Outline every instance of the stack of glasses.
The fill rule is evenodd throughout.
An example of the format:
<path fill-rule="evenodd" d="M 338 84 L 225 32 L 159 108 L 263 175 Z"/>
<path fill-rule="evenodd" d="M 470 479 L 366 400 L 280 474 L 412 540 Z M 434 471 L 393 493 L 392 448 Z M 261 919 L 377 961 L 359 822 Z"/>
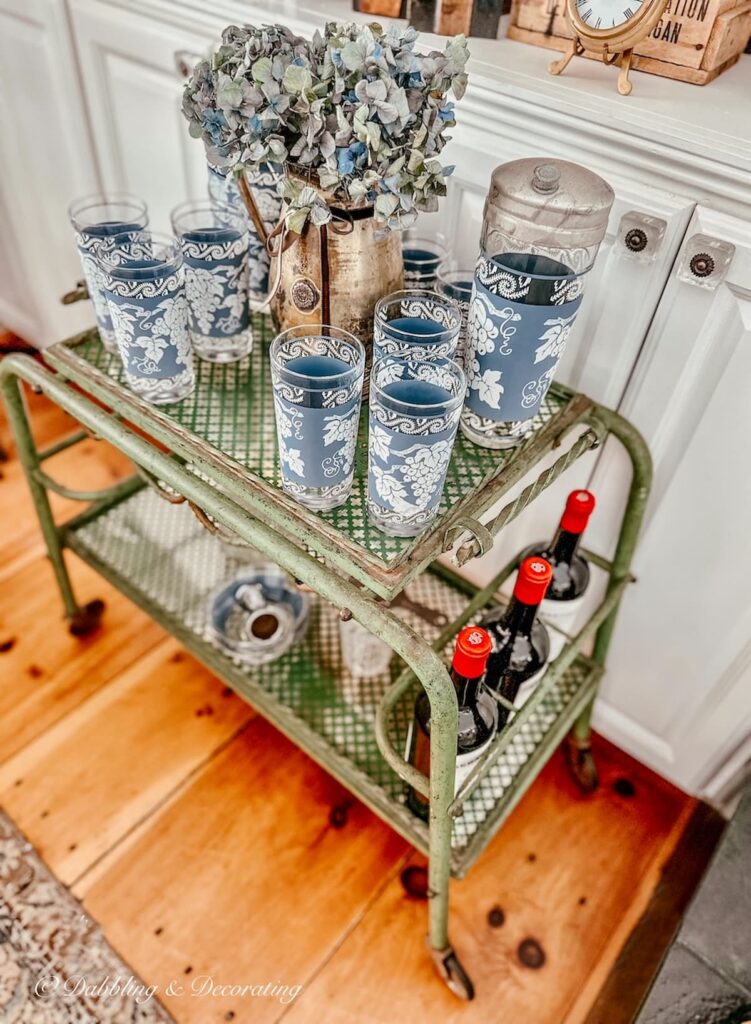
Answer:
<path fill-rule="evenodd" d="M 429 290 L 456 301 L 462 313 L 462 325 L 455 354 L 458 361 L 463 362 L 474 273 L 473 269 L 459 267 L 450 250 L 441 241 L 414 235 L 411 231 L 406 231 L 403 243 L 403 269 L 405 286 L 411 290 Z"/>
<path fill-rule="evenodd" d="M 146 203 L 130 195 L 97 195 L 74 202 L 69 212 L 104 347 L 120 355 L 129 387 L 146 400 L 158 404 L 178 402 L 195 389 L 194 358 L 223 363 L 245 359 L 253 348 L 249 311 L 258 282 L 251 283 L 258 241 L 243 209 L 227 192 L 230 202 L 208 199 L 183 203 L 172 212 L 173 236 L 150 231 Z M 404 242 L 405 279 L 411 288 L 384 297 L 375 305 L 369 415 L 368 512 L 372 523 L 390 536 L 411 537 L 420 534 L 436 518 L 458 427 L 476 443 L 486 443 L 471 428 L 477 418 L 472 401 L 484 353 L 482 332 L 498 331 L 492 324 L 474 323 L 478 284 L 474 271 L 456 269 L 446 249 L 435 241 L 407 236 Z M 271 369 L 283 489 L 300 503 L 321 512 L 346 503 L 352 488 L 361 405 L 366 374 L 366 350 L 358 338 L 336 327 L 313 323 L 281 332 L 271 345 Z M 472 340 L 466 353 L 468 313 L 472 304 Z"/>
<path fill-rule="evenodd" d="M 369 377 L 368 515 L 375 526 L 391 536 L 410 537 L 420 534 L 436 517 L 465 398 L 466 380 L 462 367 L 467 321 L 474 271 L 454 269 L 447 251 L 438 241 L 407 235 L 403 243 L 405 289 L 380 299 L 374 310 L 373 364 Z M 352 490 L 360 409 L 366 372 L 364 346 L 352 334 L 320 323 L 294 328 L 279 335 L 271 345 L 271 367 L 283 489 L 300 503 L 319 512 L 345 504 Z"/>
<path fill-rule="evenodd" d="M 465 395 L 466 379 L 455 358 L 463 314 L 455 301 L 428 291 L 402 291 L 381 299 L 375 308 L 373 366 L 370 373 L 369 428 L 368 511 L 372 522 L 386 534 L 405 537 L 418 535 L 436 518 Z M 279 334 L 271 345 L 271 369 L 284 490 L 305 506 L 324 512 L 347 501 L 352 487 L 361 398 L 365 372 L 365 348 L 351 333 L 325 325 L 304 325 Z"/>
<path fill-rule="evenodd" d="M 71 204 L 70 215 L 103 346 L 121 356 L 129 388 L 153 404 L 173 403 L 189 395 L 195 386 L 193 357 L 220 363 L 241 360 L 251 352 L 253 341 L 249 315 L 248 276 L 249 229 L 246 217 L 235 208 L 209 199 L 183 203 L 172 212 L 173 236 L 149 231 L 146 204 L 133 196 L 108 194 L 84 198 Z"/>

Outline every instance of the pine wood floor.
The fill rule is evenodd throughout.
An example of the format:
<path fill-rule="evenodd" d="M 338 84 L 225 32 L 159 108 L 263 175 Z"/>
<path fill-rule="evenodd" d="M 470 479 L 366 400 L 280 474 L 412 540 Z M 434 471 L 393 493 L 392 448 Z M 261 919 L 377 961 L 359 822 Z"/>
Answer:
<path fill-rule="evenodd" d="M 100 923 L 112 944 L 145 981 L 159 986 L 160 996 L 178 1021 L 307 1024 L 408 1024 L 429 1019 L 466 1024 L 503 1020 L 553 1024 L 607 1024 L 622 1017 L 596 1000 L 628 937 L 643 914 L 696 808 L 690 799 L 602 740 L 596 745 L 603 784 L 591 799 L 579 796 L 557 754 L 465 881 L 453 885 L 453 939 L 475 981 L 479 996 L 470 1006 L 457 1002 L 434 977 L 424 949 L 426 905 L 406 896 L 398 878 L 405 866 L 421 860 L 408 846 L 122 597 L 70 555 L 70 564 L 80 600 L 102 597 L 107 605 L 103 628 L 84 640 L 68 635 L 21 471 L 12 454 L 0 470 L 0 800 L 53 870 Z M 130 472 L 124 459 L 100 442 L 90 441 L 48 463 L 53 473 L 91 489 Z M 207 975 L 220 985 L 279 984 L 304 987 L 295 1002 L 282 1004 L 272 997 L 193 996 L 190 984 Z M 37 434 L 45 444 L 73 426 L 41 398 L 30 396 Z M 12 449 L 0 417 L 0 445 Z M 56 512 L 69 514 L 71 502 L 56 501 Z"/>

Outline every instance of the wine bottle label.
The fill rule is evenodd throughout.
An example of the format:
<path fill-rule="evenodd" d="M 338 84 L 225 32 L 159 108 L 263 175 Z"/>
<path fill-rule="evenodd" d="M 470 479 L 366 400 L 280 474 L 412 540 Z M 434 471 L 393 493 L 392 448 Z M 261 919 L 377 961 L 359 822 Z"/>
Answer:
<path fill-rule="evenodd" d="M 547 662 L 540 670 L 521 684 L 514 701 L 514 706 L 520 709 L 529 698 L 540 681 L 547 667 Z M 551 633 L 551 647 L 552 645 L 552 631 Z"/>
<path fill-rule="evenodd" d="M 405 759 L 424 773 L 429 776 L 429 739 L 415 723 L 413 717 L 408 730 L 405 746 Z M 469 751 L 457 754 L 454 792 L 455 796 L 476 763 L 485 755 L 496 733 L 492 733 L 486 742 L 479 747 Z M 425 801 L 421 794 L 415 794 L 420 801 Z M 413 749 L 413 735 L 416 729 L 415 743 Z"/>
<path fill-rule="evenodd" d="M 463 753 L 457 754 L 455 780 L 454 794 L 457 794 L 461 786 L 467 778 L 477 762 L 485 755 L 489 748 L 496 733 L 492 733 L 488 740 L 478 748 Z"/>
<path fill-rule="evenodd" d="M 554 600 L 547 598 L 541 602 L 539 611 L 540 617 L 545 624 L 549 624 L 555 628 L 549 629 L 550 649 L 549 660 L 554 660 L 562 650 L 568 640 L 563 634 L 572 635 L 579 619 L 586 594 L 586 590 L 585 593 L 569 600 Z"/>

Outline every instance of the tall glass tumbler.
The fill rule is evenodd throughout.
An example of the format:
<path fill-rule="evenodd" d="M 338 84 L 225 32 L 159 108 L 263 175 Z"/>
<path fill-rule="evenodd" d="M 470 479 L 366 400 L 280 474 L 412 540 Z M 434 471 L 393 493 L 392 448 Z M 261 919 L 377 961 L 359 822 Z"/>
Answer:
<path fill-rule="evenodd" d="M 461 309 L 454 300 L 429 291 L 405 290 L 387 295 L 376 303 L 374 314 L 374 333 L 373 354 L 374 362 L 386 356 L 418 360 L 453 357 L 457 347 L 462 321 Z"/>
<path fill-rule="evenodd" d="M 129 194 L 110 193 L 86 196 L 76 200 L 69 206 L 69 217 L 74 230 L 76 242 L 89 295 L 93 305 L 101 340 L 105 348 L 112 352 L 118 351 L 114 330 L 106 296 L 102 271 L 97 261 L 97 252 L 102 240 L 120 233 L 145 229 L 148 223 L 147 208 L 145 202 Z"/>
<path fill-rule="evenodd" d="M 357 338 L 344 330 L 326 325 L 300 325 L 282 332 L 271 342 L 270 357 L 283 489 L 307 507 L 320 511 L 331 509 L 346 502 L 352 485 L 365 363 L 365 348 Z"/>
<path fill-rule="evenodd" d="M 131 232 L 109 238 L 98 249 L 98 259 L 104 273 L 105 285 L 117 342 L 129 387 L 150 403 L 161 404 L 179 401 L 190 393 L 194 386 L 193 358 L 188 332 L 188 315 L 182 254 L 179 243 L 174 237 L 148 232 Z"/>
<path fill-rule="evenodd" d="M 249 236 L 246 217 L 231 207 L 208 200 L 185 202 L 174 209 L 171 216 L 173 230 L 180 241 L 185 267 L 185 284 L 188 303 L 190 336 L 194 352 L 199 358 L 220 363 L 236 361 L 251 353 L 253 341 L 248 302 L 248 248 Z"/>
<path fill-rule="evenodd" d="M 457 346 L 454 357 L 457 361 L 463 364 L 467 334 L 469 310 L 474 278 L 474 269 L 454 269 L 447 262 L 438 266 L 435 289 L 438 294 L 455 301 L 461 310 L 462 320 Z"/>
<path fill-rule="evenodd" d="M 403 266 L 405 287 L 431 290 L 435 287 L 437 270 L 440 263 L 446 260 L 448 256 L 447 248 L 437 240 L 418 236 L 407 231 L 403 240 Z"/>
<path fill-rule="evenodd" d="M 441 358 L 426 362 L 387 357 L 374 364 L 370 381 L 368 509 L 370 520 L 389 536 L 418 536 L 437 516 L 464 399 L 466 382 L 463 370 L 453 360 Z"/>
<path fill-rule="evenodd" d="M 246 208 L 237 186 L 236 180 L 232 174 L 224 174 L 208 163 L 208 193 L 210 198 L 234 208 L 246 218 L 249 234 L 249 286 L 251 295 L 255 298 L 264 297 L 268 291 L 270 259 L 264 243 L 247 214 Z M 277 183 L 283 175 L 283 168 L 279 163 L 262 164 L 256 172 L 245 171 L 246 181 L 251 189 L 261 218 L 268 234 L 275 228 L 280 217 L 283 202 L 277 191 Z"/>

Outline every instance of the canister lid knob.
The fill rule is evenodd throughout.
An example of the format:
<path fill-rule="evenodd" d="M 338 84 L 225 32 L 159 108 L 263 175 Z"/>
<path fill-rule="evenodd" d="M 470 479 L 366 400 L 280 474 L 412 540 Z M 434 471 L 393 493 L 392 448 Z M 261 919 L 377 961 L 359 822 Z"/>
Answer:
<path fill-rule="evenodd" d="M 532 186 L 538 193 L 551 193 L 557 191 L 560 181 L 560 170 L 554 163 L 544 163 L 535 167 L 533 173 Z"/>
<path fill-rule="evenodd" d="M 547 155 L 539 154 L 501 164 L 493 172 L 484 211 L 484 220 L 481 245 L 486 256 L 508 251 L 509 238 L 514 238 L 514 251 L 523 251 L 530 246 L 538 247 L 527 251 L 536 252 L 540 246 L 555 250 L 559 259 L 562 251 L 598 247 L 606 233 L 609 215 L 614 199 L 613 189 L 601 177 L 580 165 Z M 576 257 L 579 270 L 583 266 L 580 255 Z"/>

